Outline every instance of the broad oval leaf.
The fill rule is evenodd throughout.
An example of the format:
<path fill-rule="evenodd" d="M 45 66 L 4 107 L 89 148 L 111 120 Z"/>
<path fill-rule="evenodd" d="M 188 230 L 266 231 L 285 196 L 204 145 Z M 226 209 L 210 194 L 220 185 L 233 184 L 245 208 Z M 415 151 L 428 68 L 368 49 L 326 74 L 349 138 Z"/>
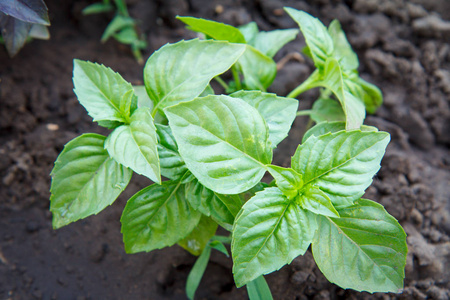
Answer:
<path fill-rule="evenodd" d="M 314 103 L 312 107 L 310 115 L 311 119 L 317 123 L 325 122 L 325 121 L 329 122 L 338 121 L 345 121 L 345 114 L 340 103 L 338 101 L 328 98 L 318 98 Z M 344 130 L 345 128 L 345 122 L 344 124 Z"/>
<path fill-rule="evenodd" d="M 249 42 L 250 46 L 251 45 L 264 54 L 271 58 L 273 58 L 278 51 L 285 45 L 289 42 L 295 39 L 299 31 L 300 30 L 294 29 L 283 29 L 281 30 L 275 30 L 267 32 L 262 31 L 257 34 L 254 39 Z"/>
<path fill-rule="evenodd" d="M 310 129 L 305 133 L 303 137 L 302 142 L 303 143 L 311 136 L 316 136 L 316 137 L 327 134 L 328 133 L 334 133 L 336 132 L 345 130 L 345 122 L 336 121 L 334 122 L 322 122 L 317 124 Z M 366 132 L 376 132 L 379 130 L 375 127 L 366 125 L 362 125 L 360 129 L 361 131 Z"/>
<path fill-rule="evenodd" d="M 291 17 L 299 26 L 302 33 L 304 37 L 309 50 L 314 62 L 315 66 L 320 69 L 324 67 L 326 59 L 331 56 L 333 52 L 333 42 L 326 28 L 320 20 L 302 11 L 297 10 L 292 8 L 284 8 Z"/>
<path fill-rule="evenodd" d="M 246 43 L 246 41 L 239 29 L 227 24 L 205 19 L 192 17 L 185 17 L 177 16 L 177 19 L 188 25 L 187 28 L 193 31 L 204 33 L 208 37 L 210 37 L 216 40 L 220 40 L 227 41 L 231 43 Z"/>
<path fill-rule="evenodd" d="M 183 239 L 196 227 L 200 220 L 201 214 L 190 207 L 185 198 L 185 194 L 184 185 L 178 181 L 165 181 L 160 185 L 154 184 L 140 191 L 128 200 L 121 218 L 123 238 L 126 252 L 133 253 L 163 248 L 167 246 L 171 246 Z"/>
<path fill-rule="evenodd" d="M 237 66 L 244 76 L 244 84 L 246 88 L 250 90 L 257 90 L 266 91 L 267 89 L 272 83 L 275 78 L 277 71 L 276 67 L 276 63 L 272 59 L 250 45 L 246 45 L 246 50 L 237 62 Z"/>
<path fill-rule="evenodd" d="M 89 216 L 98 213 L 108 206 L 112 204 L 115 200 L 126 187 L 131 179 L 132 173 L 129 169 L 121 165 L 112 159 L 104 148 L 105 137 L 97 134 L 84 134 L 67 143 L 58 157 L 51 174 L 52 178 L 50 202 L 51 201 L 50 209 L 53 214 L 53 228 L 59 228 L 70 223 Z"/>
<path fill-rule="evenodd" d="M 161 177 L 159 160 L 157 146 L 157 140 L 156 129 L 149 109 L 144 107 L 136 110 L 131 117 L 129 125 L 123 125 L 115 129 L 108 137 L 105 142 L 105 146 L 110 156 L 120 163 L 137 173 L 145 176 L 157 183 L 161 183 Z"/>
<path fill-rule="evenodd" d="M 278 97 L 276 94 L 266 93 L 259 91 L 238 91 L 228 96 L 241 99 L 256 108 L 264 119 L 268 127 L 269 133 L 269 139 L 274 148 L 287 136 L 294 120 L 295 120 L 299 102 L 294 99 L 282 97 Z"/>
<path fill-rule="evenodd" d="M 186 185 L 186 198 L 192 207 L 207 216 L 209 216 L 221 226 L 227 230 L 232 231 L 233 224 L 236 216 L 242 207 L 243 203 L 239 195 L 225 195 L 216 193 L 202 185 L 198 180 L 194 179 Z"/>
<path fill-rule="evenodd" d="M 404 272 L 407 251 L 406 234 L 395 218 L 388 214 L 381 205 L 367 199 L 359 199 L 353 206 L 338 209 L 341 218 L 334 218 L 318 216 L 318 232 L 312 244 L 314 258 L 319 268 L 328 280 L 344 288 L 351 288 L 358 291 L 379 292 L 400 292 L 403 286 Z"/>
<path fill-rule="evenodd" d="M 74 63 L 73 80 L 75 88 L 74 90 L 80 103 L 84 106 L 90 116 L 101 125 L 103 124 L 98 121 L 110 121 L 122 123 L 129 123 L 129 117 L 137 107 L 137 98 L 134 94 L 132 85 L 124 80 L 120 75 L 109 68 L 98 64 L 75 59 Z M 128 104 L 122 102 L 129 102 Z"/>
<path fill-rule="evenodd" d="M 169 123 L 178 145 L 180 154 L 191 172 L 204 186 L 218 193 L 225 194 L 237 194 L 245 191 L 256 185 L 265 174 L 265 165 L 270 163 L 272 159 L 272 151 L 268 137 L 268 131 L 265 121 L 256 109 L 242 100 L 226 96 L 219 96 L 211 95 L 170 107 L 165 110 Z"/>
<path fill-rule="evenodd" d="M 231 248 L 233 260 L 233 272 L 236 285 L 240 287 L 263 275 L 277 270 L 289 263 L 296 257 L 305 253 L 313 238 L 316 230 L 315 215 L 301 208 L 293 201 L 289 201 L 278 188 L 268 188 L 263 191 L 259 192 L 244 205 L 235 222 Z"/>
<path fill-rule="evenodd" d="M 332 39 L 334 48 L 333 55 L 339 62 L 341 67 L 345 70 L 355 70 L 358 68 L 359 64 L 358 58 L 356 54 L 349 43 L 343 30 L 342 30 L 340 22 L 337 20 L 333 20 L 330 24 L 328 28 L 328 32 Z"/>
<path fill-rule="evenodd" d="M 325 192 L 335 206 L 349 205 L 362 196 L 365 190 L 371 183 L 373 177 L 380 167 L 380 163 L 390 139 L 389 133 L 383 132 L 363 132 L 356 130 L 354 131 L 341 131 L 334 133 L 325 134 L 318 137 L 312 136 L 307 139 L 306 142 L 299 146 L 292 159 L 291 165 L 294 170 L 303 175 L 304 185 L 312 184 L 318 187 Z"/>
<path fill-rule="evenodd" d="M 259 32 L 258 26 L 257 26 L 256 22 L 251 22 L 244 25 L 238 27 L 239 30 L 244 37 L 246 41 L 248 44 L 252 44 L 252 41 L 256 36 Z"/>
<path fill-rule="evenodd" d="M 205 40 L 194 39 L 166 45 L 154 52 L 147 62 L 144 69 L 144 82 L 149 96 L 155 104 L 154 113 L 156 109 L 161 109 L 182 102 L 192 100 L 203 92 L 212 78 L 228 70 L 237 60 L 241 56 L 245 49 L 245 45 L 232 44 L 223 41 Z"/>
<path fill-rule="evenodd" d="M 188 236 L 178 242 L 179 247 L 180 246 L 190 253 L 196 256 L 199 256 L 207 245 L 209 241 L 215 234 L 218 228 L 218 224 L 208 217 L 202 215 L 198 224 Z"/>
<path fill-rule="evenodd" d="M 165 125 L 156 124 L 158 137 L 159 142 L 157 146 L 160 163 L 161 173 L 164 176 L 170 179 L 175 180 L 181 179 L 188 171 L 187 167 L 178 151 L 178 147 L 174 137 L 171 130 L 169 126 Z"/>
<path fill-rule="evenodd" d="M 0 3 L 0 11 L 23 22 L 39 24 L 46 25 L 50 25 L 48 14 L 48 10 L 43 0 L 2 0 Z"/>

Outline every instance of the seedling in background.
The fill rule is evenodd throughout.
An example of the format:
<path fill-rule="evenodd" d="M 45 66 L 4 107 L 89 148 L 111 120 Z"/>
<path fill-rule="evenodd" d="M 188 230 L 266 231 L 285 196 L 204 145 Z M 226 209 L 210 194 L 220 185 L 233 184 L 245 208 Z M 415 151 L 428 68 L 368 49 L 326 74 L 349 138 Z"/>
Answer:
<path fill-rule="evenodd" d="M 272 299 L 270 291 L 263 276 L 281 268 L 312 247 L 313 256 L 323 274 L 332 282 L 342 287 L 371 292 L 398 292 L 402 289 L 407 250 L 405 233 L 397 221 L 375 202 L 361 198 L 378 170 L 390 136 L 374 127 L 362 125 L 365 115 L 364 106 L 371 107 L 352 84 L 344 84 L 350 77 L 360 83 L 354 68 L 348 76 L 345 61 L 353 61 L 354 54 L 341 31 L 321 31 L 316 28 L 318 20 L 302 12 L 286 9 L 298 22 L 307 39 L 310 56 L 319 57 L 317 70 L 307 82 L 292 92 L 291 96 L 312 87 L 323 86 L 328 89 L 307 113 L 319 124 L 309 129 L 291 159 L 291 168 L 272 165 L 274 148 L 286 137 L 297 114 L 298 101 L 259 90 L 240 90 L 228 95 L 215 95 L 209 81 L 234 68 L 243 74 L 244 80 L 235 76 L 236 86 L 249 88 L 249 82 L 264 83 L 264 72 L 250 75 L 244 71 L 242 59 L 252 67 L 252 59 L 245 57 L 246 53 L 274 53 L 256 49 L 255 39 L 241 38 L 242 32 L 233 27 L 195 18 L 180 18 L 198 31 L 208 33 L 211 27 L 222 36 L 215 39 L 182 41 L 165 45 L 149 58 L 144 68 L 145 94 L 142 87 L 134 87 L 106 66 L 74 60 L 74 82 L 76 95 L 95 123 L 113 130 L 107 137 L 96 134 L 84 134 L 68 143 L 56 161 L 52 172 L 51 207 L 54 228 L 58 228 L 101 211 L 113 202 L 126 187 L 134 171 L 155 182 L 129 198 L 121 218 L 123 238 L 126 252 L 133 253 L 163 248 L 177 244 L 199 257 L 188 278 L 186 291 L 189 298 L 193 298 L 207 264 L 212 248 L 229 255 L 224 245 L 230 242 L 235 283 L 239 287 L 246 285 L 250 299 Z M 338 34 L 340 43 L 331 41 L 324 52 L 319 42 Z M 230 237 L 215 236 L 218 225 L 230 232 Z M 275 180 L 269 186 L 261 181 L 267 171 Z M 255 59 L 255 69 L 266 68 L 259 59 Z M 339 101 L 331 99 L 331 91 Z"/>
<path fill-rule="evenodd" d="M 41 0 L 4 0 L 0 2 L 0 25 L 1 37 L 0 41 L 5 44 L 8 54 L 12 57 L 16 55 L 26 42 L 34 38 L 47 40 L 50 36 L 49 32 L 47 28 L 50 24 L 46 4 Z"/>
<path fill-rule="evenodd" d="M 114 0 L 114 4 L 112 4 L 111 0 L 103 0 L 103 2 L 94 3 L 90 5 L 83 10 L 83 14 L 86 15 L 102 13 L 116 11 L 116 14 L 105 30 L 101 39 L 101 43 L 105 43 L 108 39 L 112 37 L 121 43 L 130 46 L 133 54 L 138 62 L 138 63 L 143 64 L 143 60 L 141 50 L 144 50 L 148 47 L 144 37 L 138 33 L 137 22 L 136 20 L 130 17 L 126 4 L 124 0 Z"/>

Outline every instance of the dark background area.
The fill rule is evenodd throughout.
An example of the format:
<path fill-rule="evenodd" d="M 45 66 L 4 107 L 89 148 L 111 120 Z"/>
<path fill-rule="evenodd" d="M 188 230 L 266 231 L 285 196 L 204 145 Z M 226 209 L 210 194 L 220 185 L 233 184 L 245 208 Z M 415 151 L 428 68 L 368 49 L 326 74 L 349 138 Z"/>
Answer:
<path fill-rule="evenodd" d="M 256 20 L 261 30 L 298 27 L 281 9 L 288 6 L 306 11 L 321 19 L 327 26 L 335 17 L 340 21 L 360 59 L 360 72 L 362 77 L 380 87 L 384 94 L 384 104 L 375 115 L 368 116 L 366 122 L 392 134 L 392 141 L 382 162 L 382 167 L 365 197 L 379 202 L 400 221 L 406 231 L 409 250 L 406 269 L 405 289 L 402 294 L 370 294 L 341 289 L 327 281 L 317 268 L 309 251 L 279 271 L 266 276 L 275 299 L 450 299 L 450 205 L 449 201 L 450 167 L 450 0 L 318 0 L 314 1 L 246 0 L 211 1 L 207 0 L 129 0 L 130 14 L 141 21 L 140 27 L 147 36 L 150 48 L 144 54 L 145 59 L 165 43 L 195 37 L 194 33 L 187 31 L 174 15 L 189 15 L 211 19 L 237 26 Z M 82 16 L 81 10 L 93 1 L 69 1 L 47 0 L 51 22 L 49 41 L 32 41 L 13 59 L 0 47 L 0 299 L 186 299 L 184 289 L 187 276 L 195 261 L 194 257 L 177 246 L 147 253 L 128 255 L 124 252 L 119 219 L 127 199 L 138 190 L 150 184 L 147 179 L 135 175 L 125 193 L 110 207 L 98 215 L 77 222 L 56 231 L 52 229 L 49 208 L 50 171 L 58 154 L 69 140 L 84 132 L 107 132 L 94 124 L 74 95 L 71 78 L 74 58 L 106 64 L 133 84 L 142 84 L 142 66 L 137 64 L 128 48 L 112 40 L 101 45 L 100 38 L 112 15 Z M 231 272 L 231 260 L 215 251 L 197 293 L 197 299 L 247 299 L 245 288 L 235 289 Z M 306 60 L 302 62 L 291 61 L 280 71 L 270 91 L 285 95 L 309 75 L 313 69 L 312 61 Z M 298 117 L 290 135 L 274 152 L 275 163 L 287 167 L 305 129 L 306 118 Z M 305 44 L 301 36 L 276 55 L 276 61 L 292 52 L 299 52 Z M 309 108 L 318 91 L 313 91 L 300 96 L 301 108 Z"/>

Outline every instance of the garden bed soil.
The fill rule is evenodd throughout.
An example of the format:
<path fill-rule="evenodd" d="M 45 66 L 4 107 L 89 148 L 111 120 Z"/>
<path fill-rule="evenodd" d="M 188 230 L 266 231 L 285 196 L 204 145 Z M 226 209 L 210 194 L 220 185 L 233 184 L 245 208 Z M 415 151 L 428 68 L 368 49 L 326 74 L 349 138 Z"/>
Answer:
<path fill-rule="evenodd" d="M 129 8 L 132 16 L 141 20 L 140 26 L 148 38 L 149 46 L 145 58 L 165 43 L 196 37 L 174 19 L 175 15 L 190 15 L 212 19 L 235 25 L 256 21 L 261 29 L 295 28 L 296 24 L 283 12 L 282 7 L 289 6 L 306 11 L 318 17 L 327 25 L 334 18 L 339 19 L 360 59 L 360 72 L 363 78 L 378 85 L 384 93 L 384 106 L 366 119 L 366 123 L 391 133 L 392 138 L 380 171 L 365 196 L 381 203 L 405 227 L 409 251 L 406 268 L 405 290 L 400 294 L 370 294 L 341 289 L 327 281 L 317 268 L 309 251 L 279 271 L 266 276 L 275 299 L 387 299 L 449 299 L 450 295 L 450 187 L 450 42 L 450 2 L 446 0 L 321 0 L 314 1 L 244 0 L 210 1 L 206 0 L 129 1 Z M 106 15 L 82 16 L 81 10 L 93 1 L 68 1 L 46 0 L 51 18 L 51 40 L 30 42 L 15 58 L 9 58 L 4 49 L 0 51 L 0 299 L 186 299 L 184 289 L 187 276 L 196 259 L 178 246 L 146 253 L 127 255 L 124 250 L 119 220 L 127 198 L 151 182 L 136 175 L 124 194 L 110 207 L 98 215 L 82 220 L 58 230 L 52 230 L 49 208 L 50 171 L 58 154 L 69 140 L 84 132 L 107 133 L 92 122 L 74 96 L 71 78 L 74 58 L 98 62 L 110 67 L 134 84 L 142 84 L 142 66 L 137 64 L 127 47 L 112 41 L 101 44 L 99 39 L 111 16 Z M 234 287 L 230 259 L 219 253 L 214 253 L 197 293 L 197 299 L 247 299 L 246 290 Z M 312 70 L 312 62 L 305 60 L 288 62 L 280 72 L 270 91 L 284 95 L 305 79 Z M 306 127 L 306 118 L 298 117 L 289 137 L 275 150 L 274 157 L 277 164 L 287 167 Z M 300 36 L 276 55 L 276 61 L 291 52 L 299 52 L 305 43 Z M 301 96 L 301 108 L 309 108 L 317 90 Z"/>

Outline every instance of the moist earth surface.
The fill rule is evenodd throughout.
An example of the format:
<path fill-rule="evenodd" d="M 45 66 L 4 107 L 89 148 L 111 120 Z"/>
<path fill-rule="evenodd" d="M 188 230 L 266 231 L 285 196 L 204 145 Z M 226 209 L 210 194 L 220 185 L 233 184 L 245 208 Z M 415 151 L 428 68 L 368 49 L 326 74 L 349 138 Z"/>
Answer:
<path fill-rule="evenodd" d="M 398 219 L 406 231 L 409 251 L 407 258 L 405 288 L 401 294 L 371 294 L 342 289 L 328 282 L 315 264 L 310 251 L 279 271 L 266 276 L 275 299 L 450 299 L 450 150 L 450 0 L 318 0 L 304 1 L 284 0 L 233 0 L 218 1 L 196 0 L 129 0 L 128 4 L 131 16 L 140 20 L 139 26 L 150 42 L 144 58 L 166 43 L 196 37 L 175 19 L 175 15 L 187 15 L 211 19 L 237 26 L 254 20 L 262 31 L 297 27 L 281 8 L 287 6 L 303 10 L 319 18 L 327 25 L 334 19 L 339 20 L 359 58 L 361 76 L 380 87 L 384 95 L 384 105 L 373 115 L 367 116 L 366 123 L 390 133 L 392 137 L 380 170 L 365 196 L 384 205 L 389 213 Z M 119 220 L 127 199 L 140 189 L 150 184 L 147 179 L 135 175 L 126 191 L 113 205 L 101 213 L 57 230 L 52 229 L 49 208 L 50 171 L 58 154 L 69 140 L 84 132 L 108 133 L 93 123 L 75 97 L 71 78 L 74 58 L 101 63 L 113 69 L 133 84 L 142 84 L 142 66 L 135 61 L 128 48 L 112 40 L 102 44 L 100 38 L 112 15 L 83 16 L 81 10 L 94 1 L 67 1 L 47 0 L 51 22 L 49 41 L 31 41 L 15 58 L 9 58 L 4 48 L 0 52 L 0 299 L 186 299 L 184 289 L 187 276 L 195 261 L 194 257 L 177 246 L 147 253 L 129 255 L 124 252 Z M 218 252 L 213 254 L 197 293 L 197 299 L 248 299 L 245 288 L 236 289 L 231 272 L 231 260 Z M 280 70 L 270 90 L 284 96 L 305 79 L 313 70 L 312 61 L 296 54 Z M 274 152 L 275 163 L 287 167 L 307 125 L 306 117 L 298 117 L 288 137 Z M 292 53 L 299 53 L 305 44 L 301 36 L 282 49 L 274 60 L 279 61 Z M 300 96 L 300 108 L 309 108 L 319 91 L 311 91 Z"/>

